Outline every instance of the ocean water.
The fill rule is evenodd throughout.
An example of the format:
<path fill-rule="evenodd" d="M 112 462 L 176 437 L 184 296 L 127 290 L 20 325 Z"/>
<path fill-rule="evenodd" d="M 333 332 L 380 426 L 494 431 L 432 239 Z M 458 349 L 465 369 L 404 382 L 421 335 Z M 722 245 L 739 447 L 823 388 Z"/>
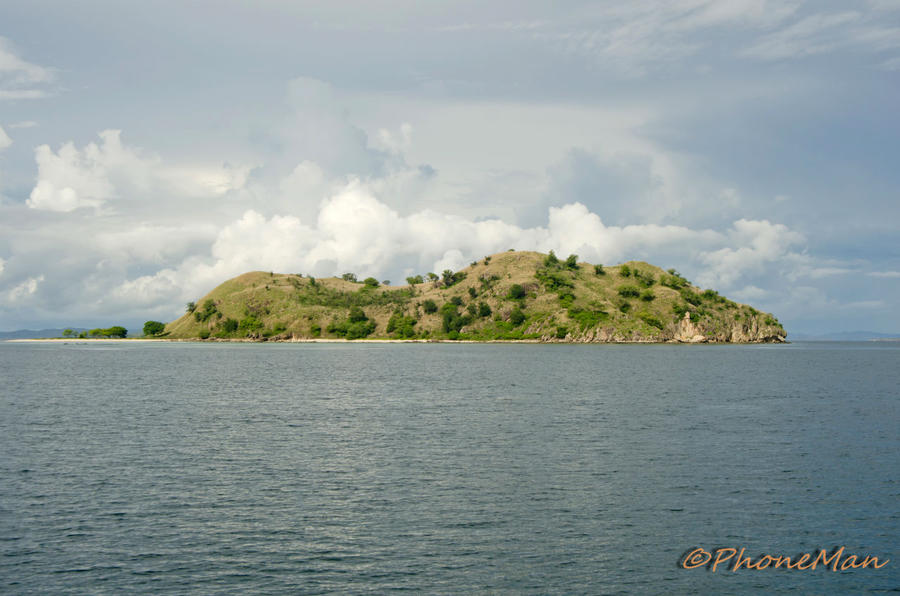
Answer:
<path fill-rule="evenodd" d="M 900 343 L 804 343 L 748 346 L 378 344 L 211 344 L 122 343 L 0 344 L 0 594 L 239 594 L 498 593 L 502 594 L 719 593 L 862 593 L 900 591 L 900 415 Z M 748 555 L 795 555 L 838 547 L 891 562 L 878 570 L 683 569 L 678 562 L 689 548 L 744 547 Z"/>

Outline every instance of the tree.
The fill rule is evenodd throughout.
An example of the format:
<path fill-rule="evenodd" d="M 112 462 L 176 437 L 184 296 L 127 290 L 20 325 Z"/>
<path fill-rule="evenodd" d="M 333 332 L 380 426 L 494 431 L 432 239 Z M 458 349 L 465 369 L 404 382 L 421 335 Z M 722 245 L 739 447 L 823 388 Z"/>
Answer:
<path fill-rule="evenodd" d="M 578 266 L 577 262 L 578 256 L 575 254 L 570 254 L 565 261 L 565 265 L 567 269 L 573 270 L 577 270 Z"/>
<path fill-rule="evenodd" d="M 107 329 L 103 330 L 103 334 L 109 337 L 125 338 L 127 335 L 127 329 L 121 326 L 114 326 Z"/>
<path fill-rule="evenodd" d="M 68 328 L 62 332 L 63 337 L 71 337 L 74 333 L 74 331 L 72 329 Z"/>
<path fill-rule="evenodd" d="M 445 285 L 449 286 L 453 284 L 454 279 L 454 275 L 453 271 L 449 269 L 445 269 L 442 273 L 442 279 Z"/>
<path fill-rule="evenodd" d="M 187 303 L 185 309 L 187 314 L 188 313 L 189 314 L 194 312 L 196 308 L 196 303 L 192 301 Z"/>
<path fill-rule="evenodd" d="M 552 249 L 544 261 L 544 267 L 553 267 L 559 265 L 559 260 Z"/>
<path fill-rule="evenodd" d="M 627 264 L 620 266 L 620 270 L 619 273 L 624 277 L 630 277 L 632 272 L 631 273 L 631 269 Z"/>
<path fill-rule="evenodd" d="M 521 285 L 517 284 L 513 284 L 509 289 L 508 294 L 509 299 L 521 299 L 525 298 L 526 294 L 525 290 Z"/>
<path fill-rule="evenodd" d="M 432 272 L 430 272 L 426 274 L 429 280 L 429 281 L 434 282 L 438 281 L 439 277 L 439 276 Z"/>
<path fill-rule="evenodd" d="M 146 336 L 154 336 L 159 335 L 163 333 L 165 329 L 165 324 L 161 322 L 155 321 L 146 321 L 143 327 L 143 334 Z"/>
<path fill-rule="evenodd" d="M 347 272 L 349 273 L 346 273 L 342 274 L 342 278 L 344 281 L 353 282 L 357 282 L 357 277 L 355 273 Z"/>
<path fill-rule="evenodd" d="M 387 280 L 382 280 L 381 284 L 385 286 L 390 286 L 390 280 L 385 279 Z"/>
<path fill-rule="evenodd" d="M 365 286 L 374 288 L 379 286 L 379 283 L 377 279 L 373 277 L 366 277 L 363 282 Z"/>
<path fill-rule="evenodd" d="M 598 265 L 594 265 L 594 270 L 596 275 L 605 275 L 605 271 L 602 264 L 596 264 Z"/>
<path fill-rule="evenodd" d="M 420 275 L 415 275 L 417 276 L 411 276 L 406 278 L 407 284 L 412 285 L 420 284 L 424 282 L 424 278 Z"/>

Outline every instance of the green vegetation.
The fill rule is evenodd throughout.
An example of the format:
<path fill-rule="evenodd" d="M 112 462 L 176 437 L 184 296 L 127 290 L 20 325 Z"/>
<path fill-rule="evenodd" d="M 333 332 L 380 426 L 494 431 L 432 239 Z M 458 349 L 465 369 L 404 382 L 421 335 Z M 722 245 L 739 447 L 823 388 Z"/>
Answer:
<path fill-rule="evenodd" d="M 165 324 L 161 322 L 155 321 L 146 321 L 143 327 L 143 334 L 146 336 L 157 336 L 162 334 L 165 330 Z"/>
<path fill-rule="evenodd" d="M 127 329 L 121 326 L 113 326 L 109 328 L 95 328 L 87 332 L 87 336 L 92 337 L 119 338 L 123 338 L 127 337 Z"/>
<path fill-rule="evenodd" d="M 185 309 L 187 314 L 163 327 L 168 338 L 267 339 L 339 338 L 343 339 L 498 340 L 531 339 L 546 341 L 695 341 L 697 336 L 714 341 L 776 341 L 786 335 L 775 317 L 735 303 L 713 291 L 696 288 L 675 270 L 664 271 L 646 263 L 632 261 L 614 266 L 579 265 L 577 254 L 561 259 L 554 254 L 514 251 L 488 256 L 463 270 L 408 276 L 404 287 L 393 288 L 371 276 L 359 282 L 353 272 L 334 279 L 268 272 L 251 272 L 227 281 Z M 694 328 L 685 330 L 680 321 L 689 316 Z"/>

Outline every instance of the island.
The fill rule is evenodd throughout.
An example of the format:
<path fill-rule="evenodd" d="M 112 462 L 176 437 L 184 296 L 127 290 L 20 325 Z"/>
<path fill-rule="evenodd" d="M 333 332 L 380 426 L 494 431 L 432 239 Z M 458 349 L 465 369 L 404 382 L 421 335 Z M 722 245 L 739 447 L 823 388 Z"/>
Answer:
<path fill-rule="evenodd" d="M 580 262 L 575 254 L 563 259 L 550 252 L 510 251 L 488 256 L 461 270 L 407 277 L 407 285 L 391 285 L 371 277 L 360 281 L 352 272 L 339 277 L 317 278 L 299 273 L 249 272 L 224 282 L 196 302 L 187 304 L 185 315 L 157 330 L 156 336 L 168 339 L 220 341 L 399 340 L 408 341 L 513 341 L 587 343 L 778 343 L 787 341 L 785 329 L 773 315 L 728 299 L 714 290 L 698 288 L 673 269 L 666 270 L 637 260 L 610 267 Z"/>

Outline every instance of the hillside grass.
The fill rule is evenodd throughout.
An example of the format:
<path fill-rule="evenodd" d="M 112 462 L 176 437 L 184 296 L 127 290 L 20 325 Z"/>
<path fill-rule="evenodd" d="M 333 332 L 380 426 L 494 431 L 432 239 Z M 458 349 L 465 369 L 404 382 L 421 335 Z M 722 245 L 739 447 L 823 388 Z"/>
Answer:
<path fill-rule="evenodd" d="M 675 273 L 638 261 L 603 267 L 535 252 L 511 251 L 484 258 L 444 280 L 400 286 L 378 286 L 336 278 L 315 279 L 302 275 L 255 271 L 226 281 L 197 301 L 193 311 L 166 325 L 167 338 L 280 340 L 324 338 L 513 340 L 570 341 L 670 341 L 685 316 L 713 340 L 726 337 L 736 325 L 769 336 L 785 336 L 782 326 L 772 315 L 729 300 L 710 290 L 700 290 Z M 429 313 L 429 300 L 437 307 Z"/>

